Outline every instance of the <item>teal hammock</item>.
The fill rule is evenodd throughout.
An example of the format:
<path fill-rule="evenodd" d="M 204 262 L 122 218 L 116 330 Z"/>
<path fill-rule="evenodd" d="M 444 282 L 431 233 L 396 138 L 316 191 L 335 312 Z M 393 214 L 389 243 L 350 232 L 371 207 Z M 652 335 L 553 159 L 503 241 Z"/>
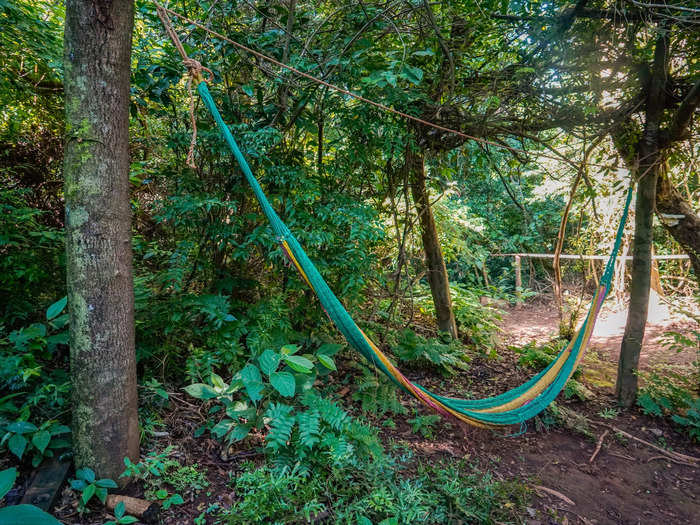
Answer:
<path fill-rule="evenodd" d="M 620 220 L 613 248 L 584 322 L 573 339 L 545 369 L 523 384 L 502 394 L 492 397 L 470 400 L 441 396 L 407 379 L 386 356 L 357 325 L 330 288 L 291 232 L 274 210 L 247 162 L 212 98 L 205 81 L 199 81 L 197 89 L 205 105 L 211 113 L 271 226 L 277 239 L 285 253 L 314 292 L 331 320 L 352 347 L 362 354 L 370 363 L 385 374 L 398 386 L 438 413 L 480 427 L 490 427 L 522 423 L 543 411 L 560 393 L 582 358 L 603 302 L 610 288 L 615 262 L 622 240 L 633 192 L 630 186 Z"/>

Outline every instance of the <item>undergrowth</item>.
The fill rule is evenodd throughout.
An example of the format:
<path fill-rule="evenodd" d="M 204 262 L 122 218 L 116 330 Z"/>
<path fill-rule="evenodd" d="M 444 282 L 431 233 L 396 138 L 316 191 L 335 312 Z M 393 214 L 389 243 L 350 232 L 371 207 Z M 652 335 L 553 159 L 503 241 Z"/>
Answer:
<path fill-rule="evenodd" d="M 422 464 L 409 468 L 413 459 L 410 452 L 397 456 L 386 454 L 371 460 L 354 458 L 340 468 L 328 463 L 310 472 L 295 466 L 278 467 L 273 465 L 256 466 L 250 462 L 243 466 L 244 472 L 231 480 L 232 487 L 240 498 L 219 516 L 222 521 L 230 525 L 248 523 L 269 523 L 278 524 L 322 520 L 329 523 L 350 524 L 415 524 L 499 523 L 517 521 L 529 497 L 526 487 L 521 482 L 496 480 L 491 475 L 464 461 Z"/>

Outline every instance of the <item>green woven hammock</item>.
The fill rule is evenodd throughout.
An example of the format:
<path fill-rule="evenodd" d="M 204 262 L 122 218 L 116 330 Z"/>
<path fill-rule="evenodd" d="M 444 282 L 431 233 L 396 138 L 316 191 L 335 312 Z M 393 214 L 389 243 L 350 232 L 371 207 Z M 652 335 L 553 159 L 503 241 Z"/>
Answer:
<path fill-rule="evenodd" d="M 205 82 L 201 81 L 197 87 L 200 96 L 214 118 L 280 243 L 303 277 L 314 291 L 330 318 L 349 343 L 371 363 L 385 374 L 400 387 L 440 413 L 479 426 L 492 426 L 522 423 L 544 410 L 559 394 L 574 371 L 583 353 L 603 301 L 609 290 L 616 258 L 621 242 L 632 196 L 632 187 L 629 189 L 612 251 L 586 319 L 571 343 L 563 349 L 547 368 L 522 385 L 497 396 L 475 400 L 460 399 L 437 395 L 417 384 L 409 382 L 360 329 L 327 284 L 288 228 L 275 212 L 250 168 L 229 129 L 223 120 Z"/>

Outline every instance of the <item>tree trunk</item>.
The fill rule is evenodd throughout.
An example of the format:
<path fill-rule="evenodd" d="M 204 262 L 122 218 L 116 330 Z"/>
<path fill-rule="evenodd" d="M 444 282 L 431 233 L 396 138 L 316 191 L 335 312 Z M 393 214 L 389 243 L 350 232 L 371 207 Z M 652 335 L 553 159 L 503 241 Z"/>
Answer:
<path fill-rule="evenodd" d="M 656 192 L 656 208 L 658 214 L 684 216 L 673 219 L 660 217 L 660 221 L 675 240 L 689 256 L 696 280 L 700 283 L 700 217 L 672 184 L 667 175 L 662 171 L 659 176 Z"/>
<path fill-rule="evenodd" d="M 631 407 L 636 401 L 638 380 L 637 373 L 639 358 L 642 346 L 648 311 L 651 277 L 653 234 L 653 216 L 655 208 L 656 187 L 661 164 L 660 139 L 660 124 L 663 112 L 664 97 L 663 90 L 666 82 L 668 63 L 668 33 L 661 25 L 655 48 L 652 76 L 647 93 L 645 110 L 646 116 L 644 129 L 637 148 L 638 174 L 638 185 L 635 212 L 635 230 L 628 316 L 621 347 L 616 388 L 616 395 L 621 406 Z"/>
<path fill-rule="evenodd" d="M 435 307 L 438 326 L 440 330 L 449 333 L 451 337 L 457 338 L 458 334 L 452 306 L 447 272 L 430 203 L 429 195 L 426 185 L 423 157 L 412 151 L 409 146 L 406 150 L 406 168 L 409 172 L 411 190 L 418 215 L 421 229 L 421 236 L 425 253 L 428 279 Z"/>
<path fill-rule="evenodd" d="M 91 467 L 100 476 L 117 480 L 122 470 L 125 455 L 137 462 L 139 455 L 131 236 L 131 213 L 129 195 L 129 95 L 131 43 L 133 22 L 133 0 L 68 0 L 66 7 L 64 64 L 65 78 L 66 136 L 64 164 L 65 192 L 67 276 L 70 321 L 70 360 L 73 391 L 73 441 L 76 467 Z"/>
<path fill-rule="evenodd" d="M 635 229 L 630 289 L 630 300 L 627 321 L 621 347 L 616 388 L 616 394 L 621 405 L 628 407 L 632 406 L 636 400 L 638 379 L 637 371 L 647 318 L 650 289 L 652 258 L 654 200 L 658 167 L 653 167 L 642 177 L 638 185 L 635 210 Z"/>

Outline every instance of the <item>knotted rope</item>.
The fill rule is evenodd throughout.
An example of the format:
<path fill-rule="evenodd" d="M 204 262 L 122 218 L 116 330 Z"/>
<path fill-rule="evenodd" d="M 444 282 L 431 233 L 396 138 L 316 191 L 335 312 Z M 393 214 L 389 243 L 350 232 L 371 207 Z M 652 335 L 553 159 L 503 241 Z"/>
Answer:
<path fill-rule="evenodd" d="M 191 169 L 196 169 L 196 165 L 194 161 L 194 154 L 197 138 L 197 128 L 195 114 L 195 97 L 192 88 L 193 81 L 197 84 L 205 80 L 202 75 L 203 70 L 207 72 L 207 81 L 213 80 L 214 76 L 213 72 L 209 69 L 205 67 L 197 60 L 189 57 L 186 52 L 183 45 L 171 24 L 166 10 L 158 3 L 154 1 L 157 13 L 164 27 L 167 34 L 175 46 L 181 56 L 183 64 L 189 73 L 187 84 L 187 88 L 189 95 L 189 111 L 192 133 L 189 149 L 187 154 L 186 163 Z"/>

